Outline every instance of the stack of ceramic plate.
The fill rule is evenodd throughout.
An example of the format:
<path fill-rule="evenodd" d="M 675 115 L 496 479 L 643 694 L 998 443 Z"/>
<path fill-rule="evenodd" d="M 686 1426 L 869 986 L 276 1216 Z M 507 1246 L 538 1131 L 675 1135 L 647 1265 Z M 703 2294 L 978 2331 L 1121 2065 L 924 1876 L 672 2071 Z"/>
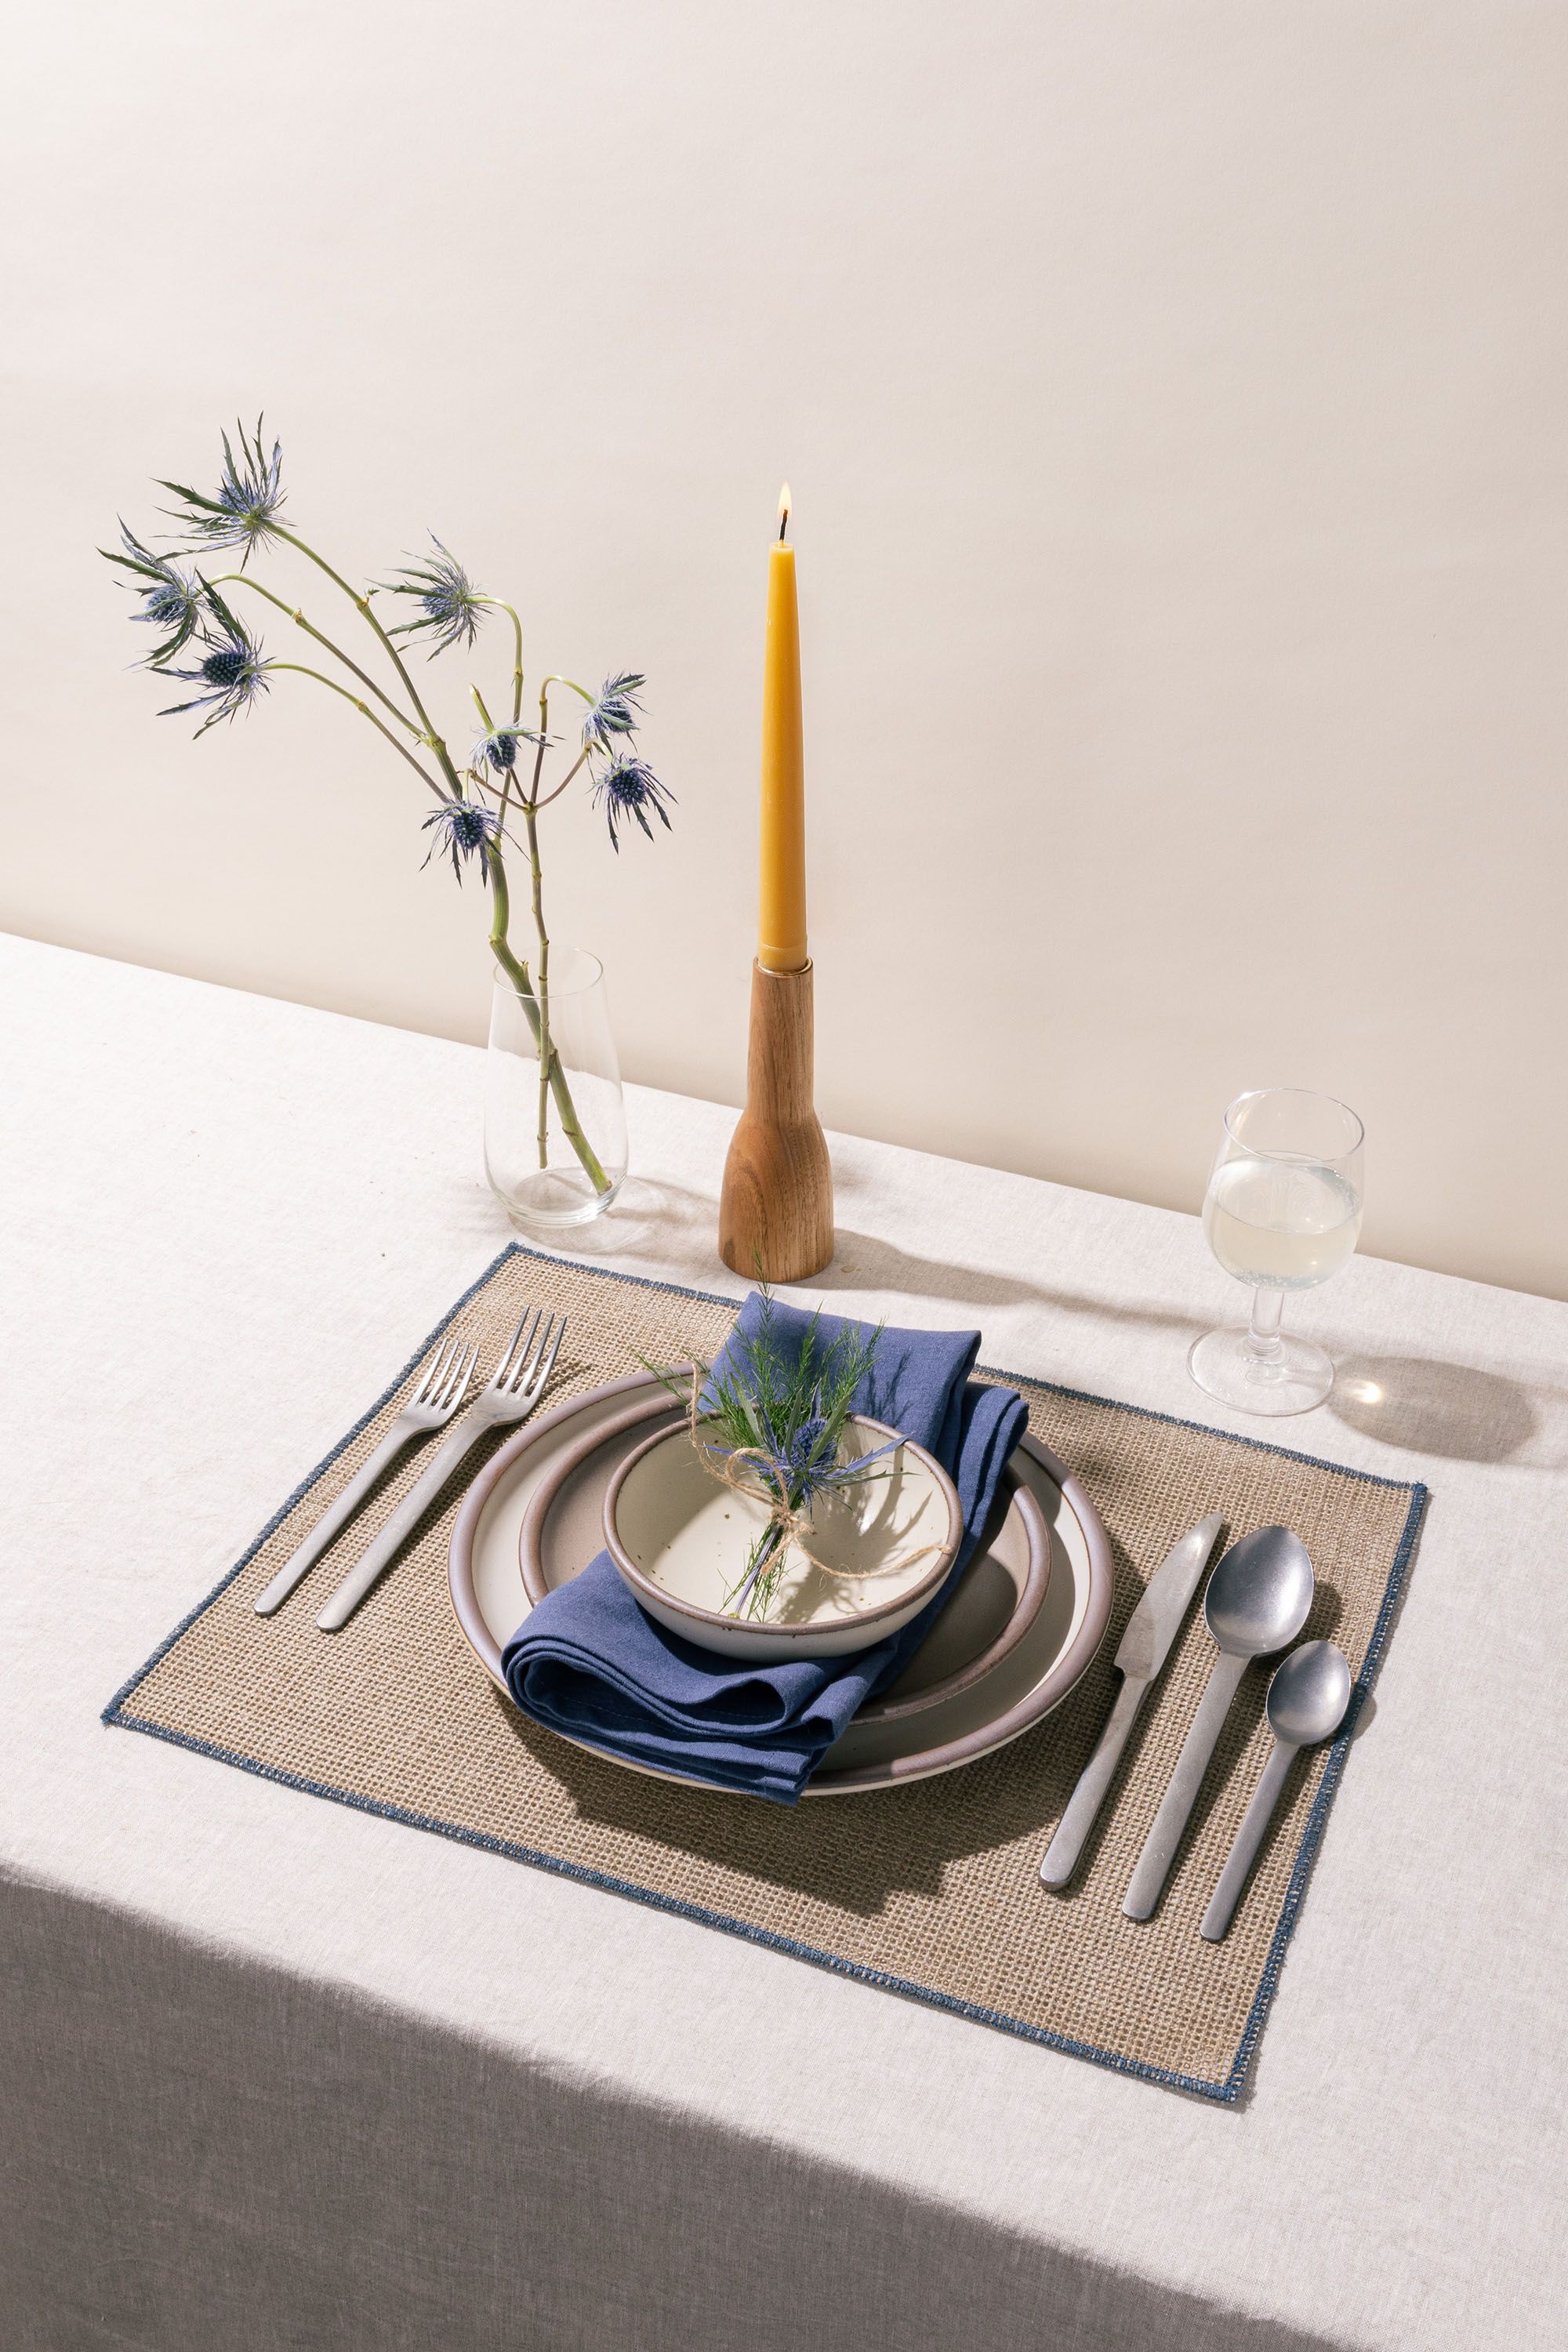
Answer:
<path fill-rule="evenodd" d="M 805 1793 L 816 1796 L 881 1788 L 956 1769 L 1015 1739 L 1058 1706 L 1091 1663 L 1107 1629 L 1113 1589 L 1110 1549 L 1100 1520 L 1079 1484 L 1044 1445 L 1030 1435 L 1008 1464 L 991 1521 L 935 1626 L 898 1682 L 862 1709 L 827 1755 Z M 651 1375 L 639 1372 L 578 1397 L 522 1428 L 489 1462 L 469 1490 L 451 1538 L 450 1589 L 458 1623 L 480 1664 L 502 1689 L 501 1651 L 532 1607 L 583 1569 L 605 1546 L 605 1497 L 617 1468 L 656 1429 L 676 1422 L 683 1410 Z"/>

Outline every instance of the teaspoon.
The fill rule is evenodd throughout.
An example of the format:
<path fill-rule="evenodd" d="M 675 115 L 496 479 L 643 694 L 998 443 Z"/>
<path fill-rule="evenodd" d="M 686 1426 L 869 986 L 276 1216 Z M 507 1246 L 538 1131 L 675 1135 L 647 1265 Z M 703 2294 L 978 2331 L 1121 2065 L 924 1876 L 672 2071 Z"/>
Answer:
<path fill-rule="evenodd" d="M 1352 1680 L 1348 1661 L 1334 1644 L 1320 1639 L 1300 1646 L 1277 1669 L 1268 1692 L 1267 1713 L 1276 1740 L 1202 1921 L 1199 1934 L 1213 1943 L 1224 1938 L 1297 1753 L 1303 1747 L 1327 1739 L 1339 1730 L 1351 1698 Z"/>
<path fill-rule="evenodd" d="M 1206 1687 L 1122 1902 L 1124 1915 L 1138 1921 L 1151 1917 L 1156 1906 L 1235 1694 L 1251 1659 L 1285 1648 L 1300 1633 L 1312 1601 L 1313 1576 L 1310 1557 L 1300 1538 L 1281 1526 L 1259 1528 L 1230 1547 L 1213 1571 L 1205 1594 L 1204 1617 L 1218 1650 Z"/>

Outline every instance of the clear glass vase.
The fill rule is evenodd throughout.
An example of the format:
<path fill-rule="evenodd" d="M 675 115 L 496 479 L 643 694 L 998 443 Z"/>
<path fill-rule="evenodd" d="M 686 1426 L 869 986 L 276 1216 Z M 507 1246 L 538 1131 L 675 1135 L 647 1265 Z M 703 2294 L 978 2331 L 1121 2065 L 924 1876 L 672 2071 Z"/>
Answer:
<path fill-rule="evenodd" d="M 547 973 L 535 976 L 534 993 L 525 992 L 502 975 L 494 982 L 486 1078 L 484 1136 L 486 1176 L 515 1224 L 540 1232 L 589 1222 L 610 1206 L 626 1173 L 626 1147 L 624 1098 L 602 965 L 584 950 L 552 944 Z"/>

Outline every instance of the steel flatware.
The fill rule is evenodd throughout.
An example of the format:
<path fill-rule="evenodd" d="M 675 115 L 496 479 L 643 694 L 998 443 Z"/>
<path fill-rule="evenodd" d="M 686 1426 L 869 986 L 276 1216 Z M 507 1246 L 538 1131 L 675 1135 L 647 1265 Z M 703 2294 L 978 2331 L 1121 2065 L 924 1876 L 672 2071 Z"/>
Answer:
<path fill-rule="evenodd" d="M 1215 1511 L 1181 1538 L 1154 1574 L 1124 1630 L 1113 1664 L 1124 1677 L 1096 1748 L 1079 1777 L 1040 1865 L 1040 1879 L 1050 1888 L 1063 1887 L 1073 1874 L 1144 1699 L 1169 1656 L 1223 1521 L 1223 1514 Z"/>
<path fill-rule="evenodd" d="M 1268 1692 L 1267 1715 L 1276 1739 L 1198 1931 L 1205 1939 L 1216 1943 L 1226 1936 L 1250 1871 L 1299 1749 L 1329 1738 L 1339 1730 L 1351 1699 L 1352 1679 L 1348 1661 L 1334 1644 L 1319 1639 L 1293 1650 L 1276 1671 Z"/>
<path fill-rule="evenodd" d="M 417 1438 L 447 1424 L 462 1402 L 477 1358 L 478 1349 L 453 1339 L 444 1343 L 432 1360 L 416 1393 L 402 1410 L 388 1433 L 253 1603 L 257 1614 L 274 1614 L 306 1575 L 365 1499 L 393 1460 Z"/>
<path fill-rule="evenodd" d="M 1146 1920 L 1155 1909 L 1234 1696 L 1251 1659 L 1285 1648 L 1301 1630 L 1311 1604 L 1314 1577 L 1306 1548 L 1291 1531 L 1277 1526 L 1258 1528 L 1228 1548 L 1210 1577 L 1205 1601 L 1205 1622 L 1217 1648 L 1209 1680 L 1125 1895 L 1121 1909 L 1131 1919 Z"/>
<path fill-rule="evenodd" d="M 322 1631 L 339 1631 L 381 1576 L 448 1481 L 457 1465 L 489 1430 L 525 1420 L 549 1381 L 566 1327 L 565 1316 L 546 1318 L 542 1310 L 521 1319 L 489 1382 L 479 1393 L 471 1410 L 438 1447 L 424 1473 L 318 1615 L 315 1622 Z"/>

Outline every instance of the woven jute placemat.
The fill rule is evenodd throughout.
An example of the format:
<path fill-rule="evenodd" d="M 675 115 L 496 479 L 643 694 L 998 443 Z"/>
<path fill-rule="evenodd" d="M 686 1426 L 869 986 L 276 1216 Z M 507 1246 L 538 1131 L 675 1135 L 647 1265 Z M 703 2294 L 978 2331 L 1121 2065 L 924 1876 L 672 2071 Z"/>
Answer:
<path fill-rule="evenodd" d="M 1066 1704 L 1023 1738 L 963 1770 L 892 1790 L 810 1801 L 791 1809 L 635 1775 L 531 1725 L 496 1692 L 458 1632 L 446 1569 L 461 1484 L 342 1633 L 327 1637 L 312 1622 L 326 1568 L 275 1618 L 258 1619 L 252 1600 L 375 1444 L 416 1381 L 432 1334 L 385 1394 L 288 1500 L 233 1570 L 109 1704 L 104 1721 L 163 1738 L 300 1788 L 574 1876 L 1107 2065 L 1223 2101 L 1240 2094 L 1351 1740 L 1300 1759 L 1234 1929 L 1221 1946 L 1202 1942 L 1196 1927 L 1268 1749 L 1262 1669 L 1245 1678 L 1159 1915 L 1141 1926 L 1121 1916 L 1121 1896 L 1197 1702 L 1214 1652 L 1195 1607 L 1134 1738 L 1079 1877 L 1065 1895 L 1039 1885 L 1038 1860 L 1113 1698 L 1115 1643 L 1149 1576 L 1184 1529 L 1217 1507 L 1232 1535 L 1279 1521 L 1304 1538 L 1318 1576 L 1308 1634 L 1332 1637 L 1349 1656 L 1361 1696 L 1373 1680 L 1417 1533 L 1426 1491 L 1068 1390 L 1018 1379 L 1033 1428 L 1081 1477 L 1107 1525 L 1116 1566 L 1115 1608 L 1100 1656 Z M 443 1321 L 477 1339 L 490 1361 L 526 1304 L 563 1309 L 570 1319 L 551 1402 L 656 1360 L 713 1355 L 731 1324 L 732 1302 L 540 1256 L 514 1244 Z M 385 1511 L 419 1473 L 416 1453 L 371 1509 Z"/>

